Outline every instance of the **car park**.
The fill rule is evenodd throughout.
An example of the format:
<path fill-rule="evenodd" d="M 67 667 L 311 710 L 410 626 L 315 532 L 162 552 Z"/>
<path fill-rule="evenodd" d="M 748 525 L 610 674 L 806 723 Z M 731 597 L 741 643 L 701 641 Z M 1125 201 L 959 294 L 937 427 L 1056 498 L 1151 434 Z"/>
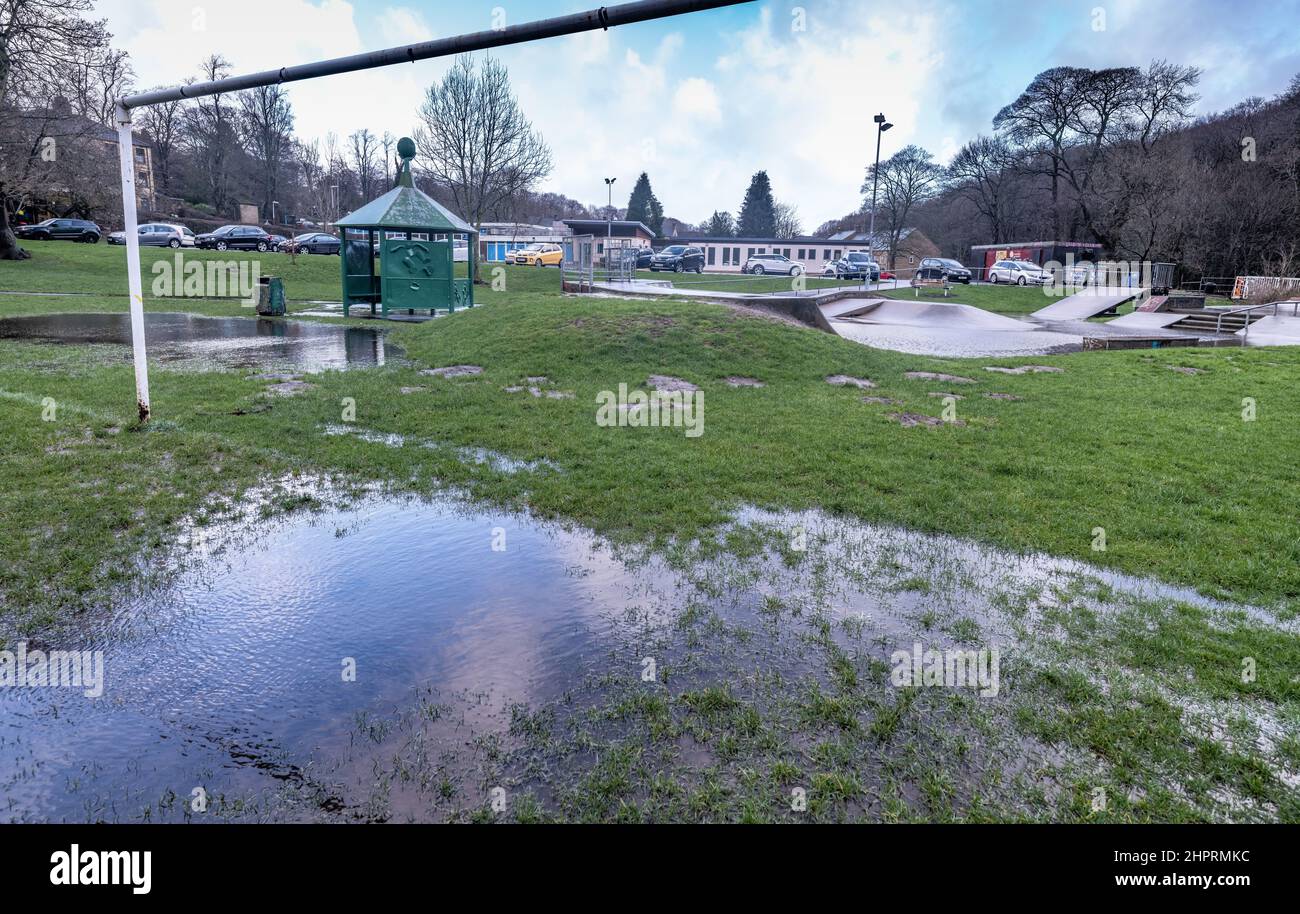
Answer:
<path fill-rule="evenodd" d="M 516 265 L 521 265 L 541 267 L 550 266 L 560 267 L 563 260 L 563 249 L 558 243 L 536 242 L 514 252 L 513 261 Z"/>
<path fill-rule="evenodd" d="M 307 232 L 279 244 L 278 249 L 286 253 L 309 254 L 339 254 L 341 249 L 341 243 L 338 237 L 329 233 L 313 232 Z"/>
<path fill-rule="evenodd" d="M 921 272 L 932 271 L 941 276 L 945 276 L 951 282 L 969 284 L 972 280 L 972 272 L 957 261 L 949 258 L 924 258 L 918 265 L 918 276 Z"/>
<path fill-rule="evenodd" d="M 637 269 L 649 269 L 656 252 L 649 246 L 638 249 L 637 253 L 636 266 Z"/>
<path fill-rule="evenodd" d="M 201 249 L 214 249 L 219 251 L 232 250 L 256 250 L 262 253 L 271 250 L 274 246 L 271 235 L 256 226 L 226 225 L 210 233 L 199 234 L 196 238 L 196 246 Z"/>
<path fill-rule="evenodd" d="M 673 245 L 664 249 L 653 257 L 650 266 L 651 272 L 668 271 L 680 273 L 687 272 L 703 273 L 705 256 L 701 248 L 695 246 Z"/>
<path fill-rule="evenodd" d="M 861 279 L 872 282 L 879 282 L 881 275 L 881 269 L 872 256 L 865 252 L 848 252 L 845 256 L 836 261 L 828 262 L 823 269 L 823 275 L 843 279 Z"/>
<path fill-rule="evenodd" d="M 742 267 L 742 273 L 758 275 L 771 274 L 780 274 L 794 276 L 802 274 L 805 270 L 802 264 L 796 263 L 783 255 L 775 253 L 769 254 L 752 254 L 744 263 Z"/>
<path fill-rule="evenodd" d="M 1044 270 L 1036 264 L 1026 261 L 1002 260 L 995 263 L 989 271 L 989 282 L 995 284 L 1005 282 L 1023 286 L 1032 284 L 1041 285 L 1049 285 L 1053 279 L 1052 274 Z"/>
<path fill-rule="evenodd" d="M 86 220 L 63 218 L 54 218 L 32 225 L 18 227 L 13 231 L 17 238 L 28 240 L 67 240 L 85 243 L 98 243 L 103 234 L 100 228 L 96 223 Z"/>

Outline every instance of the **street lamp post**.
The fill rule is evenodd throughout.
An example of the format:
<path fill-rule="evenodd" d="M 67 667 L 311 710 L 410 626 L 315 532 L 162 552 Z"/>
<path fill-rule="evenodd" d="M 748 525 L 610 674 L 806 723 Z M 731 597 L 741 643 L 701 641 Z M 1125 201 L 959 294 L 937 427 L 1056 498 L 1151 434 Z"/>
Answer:
<path fill-rule="evenodd" d="M 612 201 L 612 188 L 617 178 L 608 177 L 604 179 L 607 186 L 608 194 L 607 217 L 607 251 L 612 238 L 612 218 L 613 214 Z"/>
<path fill-rule="evenodd" d="M 892 124 L 887 122 L 882 112 L 872 118 L 878 127 L 877 140 L 877 148 L 873 173 L 873 189 L 870 219 L 870 225 L 868 233 L 868 244 L 874 260 L 875 228 L 879 166 L 882 134 L 892 128 Z"/>

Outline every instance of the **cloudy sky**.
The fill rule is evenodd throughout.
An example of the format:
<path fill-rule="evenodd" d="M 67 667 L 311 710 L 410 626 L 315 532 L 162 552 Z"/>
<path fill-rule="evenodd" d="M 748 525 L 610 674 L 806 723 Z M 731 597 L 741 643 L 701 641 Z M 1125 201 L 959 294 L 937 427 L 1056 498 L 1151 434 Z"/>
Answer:
<path fill-rule="evenodd" d="M 1042 70 L 1056 65 L 1144 65 L 1156 56 L 1203 68 L 1201 111 L 1221 110 L 1249 96 L 1275 96 L 1300 69 L 1300 0 L 950 0 L 803 0 L 799 3 L 766 2 L 499 50 L 526 111 L 553 149 L 557 166 L 544 187 L 592 204 L 605 202 L 604 176 L 617 176 L 616 202 L 623 205 L 639 171 L 647 171 L 668 215 L 699 223 L 715 209 L 736 211 L 752 172 L 767 169 L 777 198 L 796 205 L 807 229 L 856 209 L 865 168 L 874 154 L 873 114 L 883 111 L 897 127 L 885 135 L 884 154 L 916 142 L 945 162 L 965 140 L 989 128 L 992 116 Z M 96 0 L 119 45 L 131 53 L 141 87 L 180 83 L 208 53 L 220 52 L 240 74 L 489 28 L 594 8 L 599 0 L 222 0 L 210 3 L 169 0 Z M 360 129 L 404 135 L 413 130 L 422 93 L 449 65 L 440 60 L 291 84 L 298 134 L 308 139 Z"/>

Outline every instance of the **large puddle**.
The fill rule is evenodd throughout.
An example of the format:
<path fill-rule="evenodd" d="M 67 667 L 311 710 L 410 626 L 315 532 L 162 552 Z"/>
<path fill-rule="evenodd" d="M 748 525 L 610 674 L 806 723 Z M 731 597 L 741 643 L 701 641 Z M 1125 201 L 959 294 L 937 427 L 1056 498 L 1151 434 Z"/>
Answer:
<path fill-rule="evenodd" d="M 445 820 L 490 803 L 499 783 L 557 805 L 572 785 L 609 760 L 594 740 L 620 737 L 628 714 L 653 696 L 695 688 L 752 702 L 775 732 L 787 724 L 797 743 L 804 700 L 845 657 L 873 672 L 862 688 L 890 702 L 886 663 L 895 649 L 1001 646 L 1002 686 L 977 726 L 949 692 L 919 699 L 905 739 L 940 765 L 956 764 L 943 748 L 957 732 L 966 743 L 958 780 L 980 781 L 1012 760 L 1025 768 L 1044 750 L 985 720 L 1015 694 L 1018 644 L 1039 613 L 1064 604 L 1103 606 L 1103 597 L 1204 602 L 1191 593 L 1103 572 L 1082 563 L 1006 553 L 956 540 L 802 514 L 744 513 L 716 549 L 677 564 L 660 557 L 616 555 L 596 536 L 515 514 L 478 509 L 452 499 L 409 501 L 377 497 L 272 522 L 249 519 L 185 533 L 189 561 L 170 584 L 80 627 L 80 641 L 27 647 L 103 651 L 105 676 L 101 698 L 68 688 L 0 689 L 0 819 L 14 821 L 238 819 Z M 698 783 L 719 760 L 718 745 L 697 733 L 670 741 L 665 763 L 684 784 Z M 648 660 L 672 674 L 645 680 Z"/>
<path fill-rule="evenodd" d="M 382 331 L 292 320 L 236 317 L 209 317 L 180 313 L 146 313 L 145 334 L 150 358 L 176 367 L 200 369 L 226 368 L 235 369 L 258 368 L 311 372 L 383 365 L 387 359 L 401 357 L 401 349 L 387 344 Z M 130 318 L 128 313 L 77 313 L 0 318 L 0 338 L 68 344 L 131 344 Z"/>

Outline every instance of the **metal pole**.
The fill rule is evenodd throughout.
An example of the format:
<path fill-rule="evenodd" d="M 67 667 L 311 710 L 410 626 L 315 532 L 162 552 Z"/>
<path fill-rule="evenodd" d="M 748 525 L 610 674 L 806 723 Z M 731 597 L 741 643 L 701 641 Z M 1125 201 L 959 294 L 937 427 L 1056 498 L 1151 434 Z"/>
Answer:
<path fill-rule="evenodd" d="M 137 94 L 120 99 L 120 104 L 128 109 L 160 103 L 242 90 L 452 55 L 622 25 L 753 2 L 749 0 L 642 0 L 634 2 L 492 30 L 278 69 L 242 76 Z"/>
<path fill-rule="evenodd" d="M 883 131 L 877 123 L 877 148 L 875 162 L 875 167 L 873 171 L 873 191 L 869 230 L 868 235 L 868 245 L 874 259 L 874 233 L 877 199 L 878 176 L 881 142 Z"/>
<path fill-rule="evenodd" d="M 144 321 L 133 153 L 133 136 L 130 111 L 119 105 L 116 110 L 125 237 L 128 269 L 129 304 L 138 413 L 141 424 L 150 419 L 150 400 L 144 329 Z"/>

